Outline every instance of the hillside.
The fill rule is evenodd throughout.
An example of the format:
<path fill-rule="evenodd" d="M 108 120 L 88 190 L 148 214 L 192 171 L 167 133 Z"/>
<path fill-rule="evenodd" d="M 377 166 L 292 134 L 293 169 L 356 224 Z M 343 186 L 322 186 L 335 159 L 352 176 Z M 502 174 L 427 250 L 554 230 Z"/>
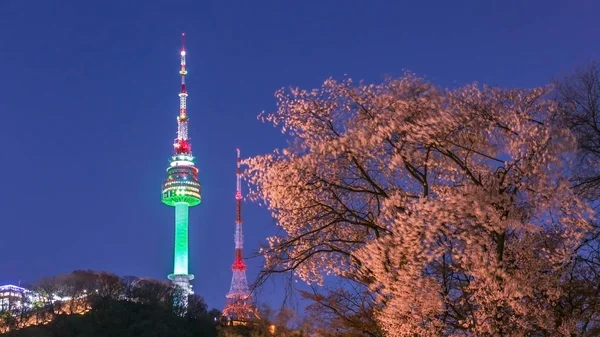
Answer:
<path fill-rule="evenodd" d="M 200 315 L 181 317 L 161 305 L 142 304 L 129 301 L 100 300 L 93 304 L 93 310 L 84 315 L 58 315 L 53 321 L 46 325 L 34 326 L 0 335 L 4 337 L 57 337 L 61 336 L 78 337 L 127 337 L 154 336 L 158 337 L 217 336 L 216 328 L 209 313 L 205 312 Z"/>

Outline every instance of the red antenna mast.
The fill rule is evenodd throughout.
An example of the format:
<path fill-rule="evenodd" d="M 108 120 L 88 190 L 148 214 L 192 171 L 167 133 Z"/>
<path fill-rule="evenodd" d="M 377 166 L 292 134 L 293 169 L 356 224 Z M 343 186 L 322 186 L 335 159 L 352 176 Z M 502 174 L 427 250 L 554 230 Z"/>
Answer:
<path fill-rule="evenodd" d="M 236 192 L 235 196 L 236 202 L 236 214 L 234 239 L 235 245 L 235 251 L 234 262 L 231 267 L 233 274 L 230 290 L 226 297 L 226 306 L 223 311 L 223 316 L 227 318 L 231 321 L 246 322 L 258 317 L 256 309 L 251 302 L 251 294 L 247 283 L 246 272 L 247 267 L 244 262 L 243 255 L 243 236 L 242 227 L 241 204 L 243 198 L 241 190 L 241 170 L 240 165 L 241 163 L 240 150 L 237 148 L 236 188 Z"/>

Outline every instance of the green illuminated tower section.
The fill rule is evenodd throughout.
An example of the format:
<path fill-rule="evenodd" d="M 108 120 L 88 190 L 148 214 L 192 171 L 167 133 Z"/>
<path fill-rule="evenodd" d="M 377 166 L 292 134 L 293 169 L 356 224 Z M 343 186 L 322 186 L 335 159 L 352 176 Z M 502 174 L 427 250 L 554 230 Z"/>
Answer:
<path fill-rule="evenodd" d="M 181 58 L 181 68 L 180 73 L 181 77 L 180 106 L 177 122 L 178 126 L 177 137 L 174 143 L 174 154 L 170 159 L 170 163 L 167 169 L 167 177 L 162 186 L 162 203 L 175 208 L 175 231 L 174 254 L 174 272 L 167 277 L 184 290 L 184 301 L 193 293 L 190 281 L 195 277 L 188 271 L 188 220 L 189 208 L 201 203 L 201 187 L 198 181 L 198 170 L 195 166 L 195 159 L 192 155 L 191 146 L 188 136 L 188 119 L 186 106 L 187 94 L 185 82 L 186 70 L 186 52 L 182 43 Z"/>

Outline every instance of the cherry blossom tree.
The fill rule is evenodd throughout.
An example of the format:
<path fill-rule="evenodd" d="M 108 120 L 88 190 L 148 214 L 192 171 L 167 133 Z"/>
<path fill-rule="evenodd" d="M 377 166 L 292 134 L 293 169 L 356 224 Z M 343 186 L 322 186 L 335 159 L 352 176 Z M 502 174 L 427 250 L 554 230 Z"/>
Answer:
<path fill-rule="evenodd" d="M 454 90 L 442 90 L 419 78 L 408 74 L 377 85 L 327 79 L 320 89 L 277 91 L 278 110 L 261 117 L 278 126 L 293 139 L 287 148 L 247 160 L 251 197 L 267 205 L 282 230 L 280 234 L 268 238 L 268 245 L 262 251 L 266 258 L 264 274 L 292 272 L 306 282 L 321 284 L 326 274 L 342 277 L 367 286 L 376 298 L 376 318 L 388 336 L 498 336 L 526 336 L 567 334 L 576 331 L 579 322 L 572 316 L 558 315 L 557 306 L 564 297 L 564 287 L 576 249 L 590 229 L 588 205 L 574 192 L 569 181 L 576 141 L 569 129 L 561 123 L 556 104 L 547 98 L 548 88 L 506 90 L 472 85 Z"/>

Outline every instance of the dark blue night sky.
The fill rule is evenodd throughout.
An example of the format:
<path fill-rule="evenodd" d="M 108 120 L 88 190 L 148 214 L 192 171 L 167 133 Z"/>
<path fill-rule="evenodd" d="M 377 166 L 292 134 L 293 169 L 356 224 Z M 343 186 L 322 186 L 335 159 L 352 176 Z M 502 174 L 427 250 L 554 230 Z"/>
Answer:
<path fill-rule="evenodd" d="M 0 148 L 2 187 L 0 198 L 0 283 L 34 282 L 40 278 L 79 269 L 107 270 L 118 274 L 165 278 L 172 268 L 174 210 L 160 203 L 160 190 L 175 136 L 178 109 L 180 32 L 187 34 L 190 133 L 203 187 L 203 202 L 190 211 L 190 271 L 195 274 L 194 289 L 213 307 L 221 308 L 230 285 L 235 211 L 235 147 L 241 147 L 243 156 L 262 154 L 287 144 L 278 130 L 255 119 L 258 113 L 275 109 L 274 90 L 285 86 L 318 87 L 325 78 L 349 76 L 374 83 L 409 70 L 447 88 L 476 81 L 500 86 L 529 87 L 544 84 L 600 56 L 600 4 L 596 1 L 351 1 L 132 1 L 0 0 Z M 246 202 L 244 211 L 246 252 L 249 256 L 275 228 L 267 210 Z M 262 262 L 259 258 L 249 261 L 249 280 L 253 279 Z M 279 304 L 269 288 L 263 291 L 261 301 Z"/>

